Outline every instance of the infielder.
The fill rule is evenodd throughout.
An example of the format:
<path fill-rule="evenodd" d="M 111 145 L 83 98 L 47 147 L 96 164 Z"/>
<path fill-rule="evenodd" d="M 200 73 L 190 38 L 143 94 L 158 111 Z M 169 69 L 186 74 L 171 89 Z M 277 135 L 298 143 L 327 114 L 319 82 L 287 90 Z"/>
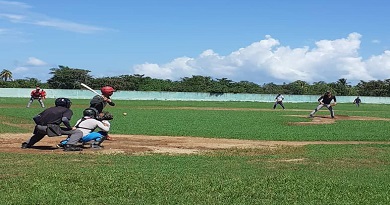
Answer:
<path fill-rule="evenodd" d="M 38 101 L 43 109 L 45 107 L 44 104 L 43 100 L 46 98 L 46 92 L 38 86 L 36 86 L 36 89 L 31 91 L 30 96 L 31 96 L 29 101 L 26 107 L 29 108 L 33 102 L 34 100 L 38 100 Z"/>
<path fill-rule="evenodd" d="M 275 109 L 278 104 L 282 106 L 281 107 L 283 108 L 284 111 L 285 108 L 283 104 L 284 97 L 283 95 L 279 93 L 275 98 L 275 102 L 273 106 L 273 109 Z"/>
<path fill-rule="evenodd" d="M 319 98 L 318 99 L 319 105 L 310 113 L 309 117 L 312 118 L 313 118 L 313 115 L 324 106 L 327 107 L 330 112 L 331 116 L 331 118 L 334 118 L 334 113 L 332 105 L 336 105 L 337 104 L 336 99 L 336 97 L 332 95 L 331 91 L 327 91 L 324 95 Z M 333 99 L 333 104 L 331 104 L 331 103 Z"/>
<path fill-rule="evenodd" d="M 358 107 L 360 106 L 361 100 L 359 97 L 359 96 L 355 98 L 353 103 Z"/>

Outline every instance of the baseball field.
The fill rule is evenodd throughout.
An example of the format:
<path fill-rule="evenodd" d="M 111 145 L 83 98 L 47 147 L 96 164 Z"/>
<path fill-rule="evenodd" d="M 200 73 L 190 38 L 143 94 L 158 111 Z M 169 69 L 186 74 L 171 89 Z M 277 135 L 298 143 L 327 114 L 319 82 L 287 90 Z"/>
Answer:
<path fill-rule="evenodd" d="M 286 109 L 272 109 L 273 103 L 243 102 L 195 102 L 173 101 L 115 101 L 116 107 L 106 107 L 114 116 L 111 125 L 110 135 L 113 139 L 103 143 L 105 149 L 95 150 L 86 146 L 82 152 L 65 152 L 61 149 L 57 149 L 55 145 L 65 137 L 46 137 L 30 149 L 20 149 L 21 143 L 29 138 L 34 127 L 32 117 L 43 110 L 36 101 L 31 108 L 25 108 L 28 99 L 14 98 L 1 98 L 0 103 L 0 154 L 2 161 L 0 165 L 0 204 L 386 204 L 390 203 L 390 143 L 389 139 L 390 105 L 380 104 L 362 104 L 358 107 L 351 103 L 339 104 L 334 107 L 336 117 L 332 119 L 327 109 L 323 108 L 312 118 L 308 118 L 309 113 L 316 107 L 317 103 L 285 103 Z M 82 116 L 82 112 L 88 105 L 89 100 L 72 100 L 73 124 Z M 48 106 L 54 105 L 54 99 L 47 99 L 44 103 Z"/>

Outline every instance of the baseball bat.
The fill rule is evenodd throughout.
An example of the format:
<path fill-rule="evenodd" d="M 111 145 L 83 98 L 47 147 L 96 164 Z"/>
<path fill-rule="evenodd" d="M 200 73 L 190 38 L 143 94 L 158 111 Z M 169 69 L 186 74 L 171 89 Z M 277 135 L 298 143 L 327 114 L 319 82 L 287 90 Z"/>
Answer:
<path fill-rule="evenodd" d="M 101 94 L 94 90 L 90 87 L 87 85 L 83 83 L 81 83 L 81 86 L 85 87 L 85 88 L 94 93 L 98 95 L 102 95 Z"/>

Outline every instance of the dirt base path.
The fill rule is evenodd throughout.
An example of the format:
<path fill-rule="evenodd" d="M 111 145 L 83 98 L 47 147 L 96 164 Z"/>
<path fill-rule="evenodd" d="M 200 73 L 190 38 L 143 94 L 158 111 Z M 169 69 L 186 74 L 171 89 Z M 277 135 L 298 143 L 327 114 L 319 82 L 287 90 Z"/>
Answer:
<path fill-rule="evenodd" d="M 323 141 L 271 141 L 249 140 L 223 139 L 210 138 L 190 137 L 155 136 L 134 135 L 110 135 L 113 139 L 103 143 L 105 147 L 98 150 L 89 148 L 89 146 L 85 144 L 85 149 L 80 153 L 118 154 L 121 153 L 141 155 L 154 153 L 175 154 L 195 154 L 207 151 L 219 150 L 233 148 L 265 148 L 263 149 L 275 148 L 279 146 L 302 146 L 312 144 L 390 144 L 390 142 L 373 142 L 351 141 L 339 141 L 335 142 Z M 0 152 L 21 153 L 55 153 L 60 154 L 75 153 L 79 153 L 81 152 L 65 152 L 61 149 L 56 148 L 56 146 L 63 137 L 45 137 L 32 148 L 28 149 L 21 149 L 20 147 L 22 142 L 28 139 L 32 135 L 28 134 L 0 134 Z"/>
<path fill-rule="evenodd" d="M 195 154 L 207 151 L 219 150 L 233 148 L 245 149 L 254 148 L 258 148 L 271 149 L 280 146 L 302 146 L 312 144 L 390 144 L 390 142 L 373 142 L 351 141 L 336 141 L 332 142 L 326 141 L 272 141 L 250 140 L 224 139 L 211 138 L 189 137 L 157 136 L 133 135 L 110 135 L 114 140 L 105 141 L 103 144 L 105 148 L 100 150 L 92 149 L 86 144 L 82 153 L 92 153 L 113 154 L 120 153 L 135 154 L 139 155 L 144 154 L 158 153 L 171 154 Z M 25 153 L 56 153 L 60 154 L 69 153 L 55 147 L 62 140 L 66 137 L 45 137 L 31 149 L 21 149 L 21 143 L 30 138 L 32 134 L 24 133 L 22 134 L 0 134 L 0 152 Z M 355 116 L 348 116 L 336 115 L 335 119 L 327 115 L 317 115 L 309 121 L 289 123 L 294 126 L 325 124 L 335 123 L 342 120 L 362 120 L 371 121 L 376 120 L 389 121 L 390 119 L 386 118 Z M 287 115 L 304 118 L 308 118 L 308 115 Z M 22 126 L 20 125 L 9 124 L 12 126 Z M 73 153 L 80 153 L 78 152 L 70 152 Z"/>

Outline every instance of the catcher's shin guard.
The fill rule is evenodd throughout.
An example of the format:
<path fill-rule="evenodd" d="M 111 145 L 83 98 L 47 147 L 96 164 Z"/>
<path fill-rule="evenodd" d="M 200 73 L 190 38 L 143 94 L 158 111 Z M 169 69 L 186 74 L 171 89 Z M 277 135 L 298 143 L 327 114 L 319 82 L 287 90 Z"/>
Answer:
<path fill-rule="evenodd" d="M 82 137 L 80 141 L 83 143 L 85 143 L 91 141 L 95 141 L 99 138 L 102 138 L 104 135 L 100 132 L 93 132 L 89 133 L 90 134 L 83 136 L 85 137 Z"/>
<path fill-rule="evenodd" d="M 101 136 L 103 137 L 100 137 L 96 139 L 95 140 L 91 145 L 91 148 L 98 149 L 102 148 L 101 143 L 102 145 L 102 143 L 106 138 L 106 136 Z"/>
<path fill-rule="evenodd" d="M 113 138 L 108 135 L 108 132 L 102 131 L 99 132 L 104 136 L 105 136 L 105 140 L 113 140 Z"/>
<path fill-rule="evenodd" d="M 82 138 L 81 137 L 81 142 L 84 143 L 91 141 L 94 141 L 91 144 L 91 148 L 101 148 L 101 144 L 106 138 L 106 136 L 104 134 L 107 132 L 103 132 L 99 131 L 100 132 L 93 132 L 87 135 Z"/>

